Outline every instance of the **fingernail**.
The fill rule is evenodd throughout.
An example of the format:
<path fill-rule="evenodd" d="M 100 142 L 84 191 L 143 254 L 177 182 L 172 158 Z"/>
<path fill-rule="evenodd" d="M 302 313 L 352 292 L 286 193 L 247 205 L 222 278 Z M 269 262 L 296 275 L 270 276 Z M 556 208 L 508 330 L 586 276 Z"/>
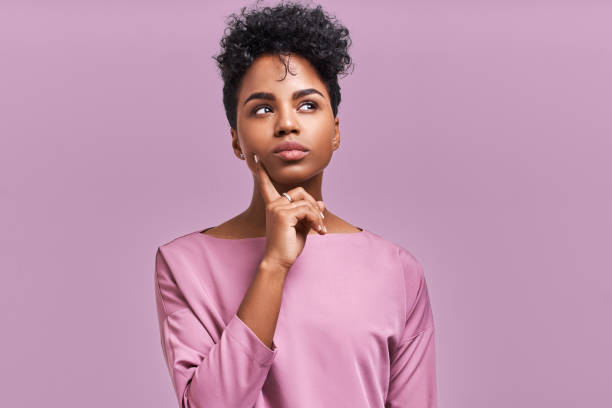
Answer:
<path fill-rule="evenodd" d="M 319 223 L 318 227 L 318 231 L 321 231 L 321 226 Z"/>
<path fill-rule="evenodd" d="M 253 155 L 253 157 L 256 164 L 259 162 L 257 161 L 259 161 L 257 156 L 255 152 Z"/>
<path fill-rule="evenodd" d="M 324 216 L 323 212 L 320 212 L 320 213 L 322 217 L 323 219 L 324 217 Z"/>
<path fill-rule="evenodd" d="M 327 232 L 326 226 L 323 226 L 323 229 L 326 234 Z"/>

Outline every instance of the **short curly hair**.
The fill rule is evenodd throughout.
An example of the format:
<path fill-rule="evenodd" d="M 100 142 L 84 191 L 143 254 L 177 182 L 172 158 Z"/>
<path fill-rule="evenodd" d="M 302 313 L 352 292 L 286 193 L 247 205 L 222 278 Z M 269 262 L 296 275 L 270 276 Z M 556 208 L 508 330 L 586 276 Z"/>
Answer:
<path fill-rule="evenodd" d="M 237 129 L 237 94 L 243 75 L 258 56 L 265 54 L 277 55 L 288 70 L 282 56 L 291 53 L 295 53 L 305 58 L 312 64 L 328 91 L 334 117 L 336 117 L 341 97 L 338 76 L 347 74 L 349 67 L 354 68 L 354 64 L 348 52 L 351 42 L 348 29 L 337 21 L 336 17 L 328 15 L 320 5 L 312 8 L 298 2 L 282 2 L 272 7 L 258 8 L 260 0 L 258 0 L 253 8 L 242 7 L 240 14 L 232 14 L 227 17 L 227 26 L 220 42 L 221 53 L 212 57 L 217 63 L 224 83 L 223 90 L 223 101 L 228 121 L 232 129 Z"/>

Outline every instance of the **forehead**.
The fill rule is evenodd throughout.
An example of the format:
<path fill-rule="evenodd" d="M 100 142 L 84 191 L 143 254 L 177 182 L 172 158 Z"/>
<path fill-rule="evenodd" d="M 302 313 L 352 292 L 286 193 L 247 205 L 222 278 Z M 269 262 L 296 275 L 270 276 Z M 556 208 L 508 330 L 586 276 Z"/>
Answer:
<path fill-rule="evenodd" d="M 288 72 L 277 55 L 263 55 L 258 57 L 249 68 L 243 76 L 237 101 L 241 102 L 252 93 L 261 91 L 274 93 L 280 96 L 289 96 L 296 90 L 308 88 L 315 88 L 319 90 L 327 96 L 326 88 L 312 65 L 307 59 L 295 54 L 291 54 L 290 57 L 283 57 L 285 62 L 288 66 Z"/>

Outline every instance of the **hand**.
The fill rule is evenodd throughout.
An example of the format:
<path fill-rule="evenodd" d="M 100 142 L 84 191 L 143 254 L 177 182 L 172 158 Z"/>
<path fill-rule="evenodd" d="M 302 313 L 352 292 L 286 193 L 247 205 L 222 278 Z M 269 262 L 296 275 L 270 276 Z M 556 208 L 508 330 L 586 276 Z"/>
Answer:
<path fill-rule="evenodd" d="M 325 234 L 322 210 L 326 207 L 323 201 L 317 201 L 302 187 L 297 187 L 286 192 L 294 200 L 290 203 L 287 198 L 279 193 L 274 186 L 264 166 L 258 156 L 256 161 L 254 155 L 250 153 L 247 156 L 247 165 L 252 166 L 264 201 L 266 205 L 266 246 L 263 260 L 281 266 L 288 271 L 302 251 L 311 227 L 321 235 Z"/>

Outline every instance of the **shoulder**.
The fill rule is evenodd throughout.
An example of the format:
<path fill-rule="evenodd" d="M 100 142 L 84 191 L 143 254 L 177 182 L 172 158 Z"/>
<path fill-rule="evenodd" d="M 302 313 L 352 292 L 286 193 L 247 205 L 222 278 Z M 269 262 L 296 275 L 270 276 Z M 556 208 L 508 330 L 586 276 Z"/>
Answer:
<path fill-rule="evenodd" d="M 172 239 L 158 246 L 155 255 L 154 279 L 160 311 L 166 316 L 186 307 L 192 302 L 200 298 L 198 276 L 204 269 L 200 260 L 201 252 L 198 245 L 198 232 L 192 232 Z"/>
<path fill-rule="evenodd" d="M 406 318 L 406 333 L 416 333 L 422 330 L 428 326 L 434 326 L 434 321 L 427 281 L 422 263 L 411 251 L 396 243 L 380 237 L 390 247 L 395 251 L 395 261 L 402 281 L 404 298 L 404 303 Z"/>
<path fill-rule="evenodd" d="M 194 235 L 200 233 L 199 231 L 194 231 L 177 236 L 167 241 L 163 242 L 159 244 L 158 248 L 164 248 L 165 250 L 170 249 L 180 248 L 184 246 L 193 240 Z"/>
<path fill-rule="evenodd" d="M 406 285 L 409 286 L 420 285 L 422 280 L 424 280 L 424 272 L 420 261 L 411 251 L 401 245 L 370 231 L 371 241 L 378 251 L 383 251 L 389 255 L 392 258 L 395 265 L 402 273 Z"/>
<path fill-rule="evenodd" d="M 193 255 L 197 255 L 199 251 L 197 236 L 200 232 L 196 231 L 181 235 L 170 240 L 162 243 L 157 248 L 155 258 L 156 256 L 157 276 L 161 273 L 169 273 L 174 266 L 180 266 L 180 264 L 188 261 Z"/>

